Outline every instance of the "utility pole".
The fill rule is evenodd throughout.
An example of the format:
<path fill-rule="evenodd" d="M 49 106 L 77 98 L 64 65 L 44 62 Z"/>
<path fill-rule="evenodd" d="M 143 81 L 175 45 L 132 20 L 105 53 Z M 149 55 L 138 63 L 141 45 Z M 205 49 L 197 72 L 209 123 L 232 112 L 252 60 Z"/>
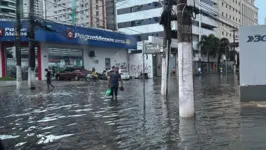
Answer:
<path fill-rule="evenodd" d="M 28 34 L 29 45 L 28 49 L 29 49 L 28 59 L 29 63 L 28 74 L 28 82 L 29 86 L 31 89 L 35 89 L 35 46 L 34 42 L 35 36 L 35 25 L 34 8 L 34 0 L 30 0 L 29 3 L 29 7 L 30 11 L 29 16 L 29 22 L 30 22 Z"/>
<path fill-rule="evenodd" d="M 21 88 L 22 77 L 21 64 L 21 48 L 20 44 L 21 40 L 21 5 L 20 0 L 16 0 L 16 39 L 15 43 L 16 49 L 16 64 L 17 62 L 16 71 L 16 80 L 17 82 L 16 86 L 18 90 L 19 89 Z"/>
<path fill-rule="evenodd" d="M 180 117 L 186 117 L 186 118 L 195 116 L 194 115 L 194 96 L 193 75 L 193 61 L 192 56 L 193 58 L 192 47 L 192 9 L 188 9 L 192 4 L 192 0 L 177 0 L 177 7 L 178 33 L 178 53 L 179 59 L 178 63 L 179 69 L 179 113 Z"/>
<path fill-rule="evenodd" d="M 162 12 L 160 23 L 164 28 L 164 33 L 163 48 L 162 67 L 161 87 L 161 94 L 165 96 L 168 96 L 168 85 L 169 71 L 170 73 L 169 66 L 169 60 L 171 49 L 171 30 L 172 12 L 173 0 L 165 0 L 163 14 Z"/>

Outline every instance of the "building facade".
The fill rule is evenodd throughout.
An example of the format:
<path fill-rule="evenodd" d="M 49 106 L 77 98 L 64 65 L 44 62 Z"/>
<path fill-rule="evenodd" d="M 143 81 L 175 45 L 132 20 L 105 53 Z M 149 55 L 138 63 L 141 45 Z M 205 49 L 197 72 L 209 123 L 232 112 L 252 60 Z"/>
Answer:
<path fill-rule="evenodd" d="M 15 19 L 16 17 L 16 0 L 1 0 L 0 3 L 0 19 Z M 42 18 L 43 16 L 43 1 L 41 0 L 34 0 L 34 15 L 39 17 Z M 29 0 L 21 0 L 21 18 L 28 18 L 29 14 Z"/>
<path fill-rule="evenodd" d="M 106 28 L 112 30 L 117 30 L 116 19 L 117 12 L 116 11 L 116 5 L 115 0 L 106 0 L 105 4 L 106 2 Z"/>
<path fill-rule="evenodd" d="M 159 24 L 161 14 L 163 10 L 162 4 L 157 0 L 147 0 L 143 1 L 129 0 L 118 0 L 116 4 L 117 14 L 117 26 L 119 31 L 129 34 L 137 36 L 137 41 L 143 41 L 148 40 L 148 37 L 151 36 L 161 38 L 163 37 L 163 26 Z M 217 31 L 214 29 L 219 26 L 214 18 L 218 11 L 218 7 L 216 3 L 211 0 L 203 0 L 196 3 L 196 7 L 201 7 L 201 10 L 206 14 L 197 15 L 193 22 L 192 26 L 193 42 L 193 50 L 195 54 L 194 60 L 195 62 L 195 71 L 198 66 L 199 62 L 205 61 L 205 57 L 201 57 L 197 44 L 200 39 L 202 35 L 217 34 Z M 177 22 L 172 20 L 172 38 L 177 40 Z M 176 15 L 176 8 L 174 5 L 173 9 Z M 210 61 L 216 61 L 215 59 Z M 157 64 L 161 64 L 158 61 Z"/>
<path fill-rule="evenodd" d="M 45 9 L 46 19 L 48 19 L 57 22 L 66 24 L 70 24 L 79 26 L 88 27 L 102 28 L 106 28 L 106 13 L 105 0 L 52 0 L 54 1 L 48 0 L 50 1 L 45 1 Z"/>
<path fill-rule="evenodd" d="M 256 0 L 220 0 L 218 4 L 219 8 L 219 14 L 220 18 L 223 22 L 224 23 L 219 23 L 219 31 L 218 31 L 221 38 L 223 37 L 227 38 L 231 43 L 234 40 L 233 31 L 234 28 L 238 29 L 241 26 L 250 26 L 257 25 L 258 23 L 258 9 L 259 8 L 255 7 L 254 2 Z"/>
<path fill-rule="evenodd" d="M 34 15 L 40 17 L 38 18 L 43 18 L 44 15 L 43 14 L 44 10 L 43 12 L 43 1 L 41 0 L 34 0 Z M 30 14 L 29 9 L 30 11 L 29 6 L 29 1 L 31 0 L 23 0 L 22 6 L 23 12 L 23 16 L 24 18 L 28 18 L 29 16 L 29 12 Z"/>
<path fill-rule="evenodd" d="M 52 27 L 57 32 L 51 32 L 41 29 L 37 30 L 35 38 L 36 42 L 35 52 L 36 56 L 36 69 L 35 67 L 36 77 L 40 80 L 45 80 L 45 74 L 44 69 L 48 68 L 56 72 L 63 70 L 68 67 L 82 67 L 90 71 L 94 66 L 99 73 L 106 69 L 110 70 L 112 66 L 127 68 L 129 67 L 128 53 L 128 49 L 136 49 L 137 43 L 135 37 L 128 35 L 115 32 L 101 30 L 97 29 L 72 26 L 65 25 L 47 21 L 46 24 Z M 1 26 L 0 29 L 0 77 L 16 77 L 16 57 L 13 39 L 15 34 L 13 21 L 0 21 Z M 29 23 L 26 21 L 22 21 L 21 40 L 21 58 L 22 76 L 24 80 L 28 79 L 23 75 L 27 72 L 28 64 L 28 40 L 26 36 L 29 27 Z"/>
<path fill-rule="evenodd" d="M 14 19 L 16 15 L 15 12 L 16 14 L 16 4 L 15 0 L 1 0 L 0 3 L 0 19 Z"/>

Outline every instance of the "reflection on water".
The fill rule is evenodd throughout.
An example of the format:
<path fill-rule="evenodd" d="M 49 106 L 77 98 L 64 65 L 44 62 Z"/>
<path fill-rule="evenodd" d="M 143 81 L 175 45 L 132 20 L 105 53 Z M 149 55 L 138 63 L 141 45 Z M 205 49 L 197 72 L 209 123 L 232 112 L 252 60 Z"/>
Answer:
<path fill-rule="evenodd" d="M 104 96 L 106 88 L 103 82 L 100 86 L 68 87 L 63 87 L 50 92 L 40 91 L 31 91 L 23 90 L 14 94 L 11 89 L 4 92 L 0 92 L 0 137 L 6 147 L 12 149 L 16 148 L 23 149 L 56 149 L 60 148 L 71 149 L 98 149 L 102 150 L 115 149 L 156 149 L 160 150 L 173 149 L 196 150 L 215 149 L 219 149 L 223 150 L 228 149 L 236 150 L 241 149 L 266 149 L 264 142 L 266 137 L 265 115 L 266 111 L 264 107 L 251 106 L 247 105 L 241 107 L 239 100 L 237 79 L 233 76 L 229 76 L 211 75 L 213 76 L 199 77 L 195 78 L 195 105 L 196 115 L 194 119 L 185 119 L 179 118 L 178 109 L 177 80 L 173 78 L 170 87 L 170 100 L 163 99 L 160 95 L 160 82 L 157 80 L 146 80 L 145 102 L 143 97 L 142 84 L 142 80 L 133 80 L 125 83 L 125 91 L 120 93 L 117 101 L 112 101 Z"/>

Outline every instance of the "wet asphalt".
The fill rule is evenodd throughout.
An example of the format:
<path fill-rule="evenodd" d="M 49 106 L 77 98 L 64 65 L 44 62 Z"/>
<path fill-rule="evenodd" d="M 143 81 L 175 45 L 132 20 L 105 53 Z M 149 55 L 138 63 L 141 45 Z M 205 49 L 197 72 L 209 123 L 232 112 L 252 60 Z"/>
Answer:
<path fill-rule="evenodd" d="M 18 91 L 11 87 L 5 88 L 0 88 L 0 138 L 5 148 L 8 149 L 39 150 L 43 149 L 62 150 L 64 149 L 87 150 L 176 150 L 237 150 L 266 149 L 266 108 L 264 105 L 248 104 L 243 105 L 239 100 L 239 89 L 237 76 L 232 75 L 207 75 L 209 76 L 195 77 L 194 81 L 195 85 L 195 118 L 191 119 L 183 119 L 179 118 L 178 109 L 178 88 L 176 79 L 172 78 L 170 83 L 169 98 L 167 99 L 160 96 L 160 79 L 150 79 L 145 81 L 145 92 L 143 92 L 143 80 L 137 80 L 125 81 L 124 85 L 125 91 L 119 93 L 118 101 L 105 97 L 106 85 L 105 81 L 95 85 L 76 85 L 57 87 L 53 90 L 48 90 L 44 87 L 32 91 L 25 89 Z"/>

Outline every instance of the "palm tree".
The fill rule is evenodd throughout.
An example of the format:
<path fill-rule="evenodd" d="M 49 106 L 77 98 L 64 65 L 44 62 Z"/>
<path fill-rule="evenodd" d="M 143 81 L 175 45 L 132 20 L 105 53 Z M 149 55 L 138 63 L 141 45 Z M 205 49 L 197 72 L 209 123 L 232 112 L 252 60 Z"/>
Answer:
<path fill-rule="evenodd" d="M 217 62 L 218 66 L 217 68 L 219 71 L 220 65 L 221 62 L 220 62 L 222 55 L 225 55 L 226 57 L 226 59 L 228 59 L 230 51 L 230 43 L 228 39 L 227 38 L 223 38 L 220 40 L 220 44 L 218 53 Z"/>
<path fill-rule="evenodd" d="M 199 41 L 198 46 L 200 49 L 201 47 L 201 54 L 205 56 L 207 56 L 207 61 L 209 66 L 209 62 L 210 56 L 214 56 L 212 57 L 215 58 L 217 53 L 219 50 L 220 41 L 219 38 L 212 34 L 208 35 L 210 36 L 203 35 L 201 41 Z M 209 70 L 209 67 L 208 68 Z"/>

